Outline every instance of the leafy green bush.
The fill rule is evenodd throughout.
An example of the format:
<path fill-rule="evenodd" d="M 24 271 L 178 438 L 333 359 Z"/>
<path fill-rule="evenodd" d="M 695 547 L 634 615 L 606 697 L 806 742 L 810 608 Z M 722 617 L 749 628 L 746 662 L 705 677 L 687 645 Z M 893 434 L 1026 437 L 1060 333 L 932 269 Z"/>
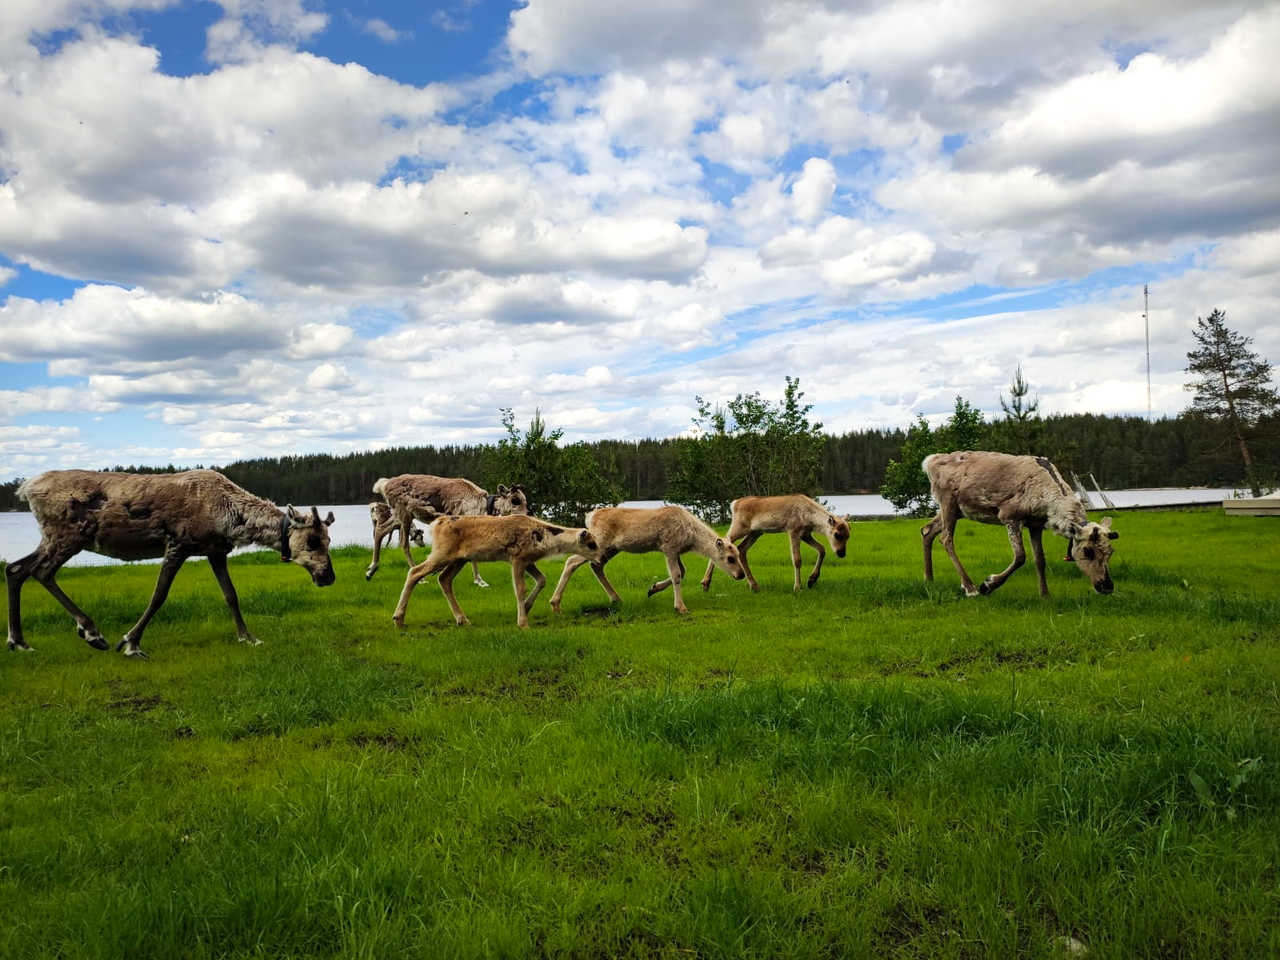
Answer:
<path fill-rule="evenodd" d="M 934 510 L 929 482 L 921 466 L 923 459 L 933 453 L 982 448 L 987 431 L 981 412 L 957 394 L 952 417 L 935 432 L 921 415 L 909 429 L 902 448 L 901 460 L 890 460 L 885 470 L 885 480 L 880 495 L 892 503 L 896 509 L 911 516 L 927 516 Z"/>

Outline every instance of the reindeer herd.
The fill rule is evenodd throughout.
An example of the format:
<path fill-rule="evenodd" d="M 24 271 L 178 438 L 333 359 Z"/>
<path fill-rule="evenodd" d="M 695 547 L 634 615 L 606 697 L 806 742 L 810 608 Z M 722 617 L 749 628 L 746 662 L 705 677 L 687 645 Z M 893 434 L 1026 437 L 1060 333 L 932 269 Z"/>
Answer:
<path fill-rule="evenodd" d="M 797 593 L 801 588 L 801 542 L 818 553 L 806 586 L 816 586 L 826 554 L 818 535 L 844 558 L 851 533 L 849 523 L 804 494 L 740 498 L 732 503 L 732 523 L 724 538 L 680 505 L 649 509 L 604 507 L 587 514 L 585 528 L 563 527 L 532 517 L 523 485 L 500 486 L 493 495 L 466 479 L 407 474 L 378 480 L 372 490 L 384 499 L 370 505 L 374 554 L 365 575 L 370 580 L 379 568 L 381 549 L 395 531 L 410 567 L 392 619 L 403 628 L 410 595 L 421 580 L 435 573 L 457 624 L 469 623 L 451 588 L 457 573 L 470 563 L 475 585 L 485 587 L 477 562 L 510 562 L 519 627 L 528 627 L 528 614 L 547 581 L 537 561 L 569 555 L 549 604 L 558 614 L 566 585 L 577 568 L 587 563 L 612 603 L 621 599 L 604 573 L 605 564 L 620 552 L 664 554 L 668 577 L 650 586 L 649 596 L 671 587 L 676 611 L 687 614 L 682 588 L 686 571 L 681 555 L 692 552 L 709 560 L 701 585 L 707 591 L 716 567 L 760 590 L 747 562 L 750 548 L 765 533 L 788 533 Z M 109 649 L 95 623 L 56 585 L 55 574 L 72 557 L 84 549 L 122 560 L 162 559 L 154 593 L 144 613 L 115 648 L 126 655 L 146 658 L 140 646 L 144 630 L 165 599 L 177 571 L 189 557 L 205 556 L 228 604 L 240 642 L 259 643 L 244 623 L 226 559 L 236 547 L 256 545 L 279 552 L 281 561 L 303 566 L 318 587 L 334 583 L 327 531 L 335 516 L 277 507 L 209 469 L 151 475 L 65 470 L 46 472 L 22 484 L 17 494 L 28 502 L 41 530 L 41 543 L 34 552 L 6 566 L 9 650 L 30 650 L 21 627 L 20 591 L 27 578 L 35 578 L 73 616 L 80 636 L 94 649 Z M 1046 458 L 961 450 L 925 458 L 923 466 L 940 511 L 921 529 L 925 580 L 933 581 L 932 544 L 940 536 L 968 597 L 990 594 L 1025 562 L 1024 527 L 1030 536 L 1042 596 L 1048 595 L 1042 537 L 1046 528 L 1068 541 L 1068 555 L 1099 593 L 1111 594 L 1111 518 L 1089 523 L 1081 501 Z M 1014 555 L 1010 566 L 975 587 L 955 551 L 954 529 L 959 517 L 1006 526 Z M 415 520 L 430 524 L 432 549 L 425 562 L 414 564 L 410 545 L 425 543 Z"/>

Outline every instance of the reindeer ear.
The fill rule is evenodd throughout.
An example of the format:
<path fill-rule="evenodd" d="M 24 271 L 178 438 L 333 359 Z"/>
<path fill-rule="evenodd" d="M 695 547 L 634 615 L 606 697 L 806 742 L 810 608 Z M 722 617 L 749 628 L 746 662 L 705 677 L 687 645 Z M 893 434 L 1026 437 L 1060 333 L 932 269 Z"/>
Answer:
<path fill-rule="evenodd" d="M 532 533 L 532 537 L 535 542 L 541 542 L 543 538 L 543 534 L 541 530 L 533 530 Z"/>
<path fill-rule="evenodd" d="M 500 484 L 497 491 L 499 495 L 504 496 L 508 495 L 509 490 L 504 484 Z"/>
<path fill-rule="evenodd" d="M 331 526 L 335 521 L 335 514 L 331 510 L 323 521 L 325 526 Z"/>
<path fill-rule="evenodd" d="M 1069 528 L 1069 534 L 1070 538 L 1074 539 L 1079 536 L 1080 531 L 1080 527 L 1076 524 L 1072 523 Z"/>
<path fill-rule="evenodd" d="M 304 519 L 304 515 L 299 512 L 290 504 L 286 506 L 285 510 L 287 514 L 292 521 L 300 521 Z"/>

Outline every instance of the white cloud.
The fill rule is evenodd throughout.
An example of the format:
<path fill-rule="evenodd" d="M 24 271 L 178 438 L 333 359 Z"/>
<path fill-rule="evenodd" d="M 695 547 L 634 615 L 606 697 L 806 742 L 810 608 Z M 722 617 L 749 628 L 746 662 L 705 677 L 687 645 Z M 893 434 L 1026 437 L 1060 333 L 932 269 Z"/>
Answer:
<path fill-rule="evenodd" d="M 307 387 L 313 390 L 327 390 L 340 389 L 350 385 L 352 381 L 345 367 L 339 364 L 325 363 L 314 368 L 306 380 Z"/>
<path fill-rule="evenodd" d="M 363 22 L 362 27 L 363 32 L 367 33 L 388 44 L 394 44 L 412 35 L 410 32 L 397 30 L 385 21 L 379 18 L 371 18 Z"/>
<path fill-rule="evenodd" d="M 834 195 L 837 184 L 837 176 L 833 165 L 826 158 L 812 157 L 805 162 L 801 175 L 792 185 L 791 190 L 792 200 L 797 218 L 806 222 L 813 222 L 825 212 Z"/>

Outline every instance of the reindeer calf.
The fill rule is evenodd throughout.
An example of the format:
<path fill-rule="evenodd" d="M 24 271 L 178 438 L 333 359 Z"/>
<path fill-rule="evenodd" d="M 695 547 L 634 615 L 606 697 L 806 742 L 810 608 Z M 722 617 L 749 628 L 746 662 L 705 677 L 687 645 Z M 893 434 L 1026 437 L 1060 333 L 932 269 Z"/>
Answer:
<path fill-rule="evenodd" d="M 800 592 L 801 556 L 799 546 L 802 541 L 817 550 L 816 563 L 806 582 L 810 589 L 817 583 L 826 552 L 812 534 L 820 533 L 828 539 L 838 557 L 844 558 L 851 533 L 848 521 L 831 513 L 807 495 L 793 494 L 776 496 L 753 496 L 736 499 L 731 505 L 732 521 L 727 536 L 737 547 L 743 571 L 752 590 L 758 592 L 759 586 L 748 565 L 748 550 L 764 533 L 789 533 L 792 560 L 795 574 L 793 591 Z M 709 563 L 702 581 L 702 589 L 708 590 L 714 571 L 714 563 Z"/>
<path fill-rule="evenodd" d="M 675 610 L 683 614 L 688 612 L 682 598 L 682 581 L 686 571 L 680 557 L 683 552 L 698 552 L 723 569 L 737 581 L 744 578 L 737 549 L 682 506 L 669 505 L 658 508 L 605 507 L 591 512 L 586 516 L 587 528 L 602 547 L 600 559 L 571 557 L 567 560 L 557 587 L 551 599 L 551 607 L 558 612 L 563 593 L 573 572 L 584 563 L 591 562 L 591 569 L 613 603 L 621 600 L 604 573 L 604 565 L 619 552 L 641 553 L 662 552 L 666 560 L 668 578 L 650 586 L 647 596 L 651 596 L 669 587 L 673 587 Z"/>
<path fill-rule="evenodd" d="M 440 585 L 458 626 L 469 624 L 453 593 L 452 580 L 468 562 L 504 560 L 510 562 L 517 608 L 517 626 L 528 628 L 528 613 L 547 580 L 535 564 L 538 559 L 569 553 L 595 561 L 599 552 L 597 542 L 588 530 L 581 528 L 563 528 L 526 515 L 503 516 L 451 516 L 438 518 L 431 526 L 432 548 L 427 560 L 409 570 L 393 619 L 402 628 L 410 596 L 419 580 L 438 572 Z M 525 572 L 535 577 L 534 590 L 526 597 Z"/>

